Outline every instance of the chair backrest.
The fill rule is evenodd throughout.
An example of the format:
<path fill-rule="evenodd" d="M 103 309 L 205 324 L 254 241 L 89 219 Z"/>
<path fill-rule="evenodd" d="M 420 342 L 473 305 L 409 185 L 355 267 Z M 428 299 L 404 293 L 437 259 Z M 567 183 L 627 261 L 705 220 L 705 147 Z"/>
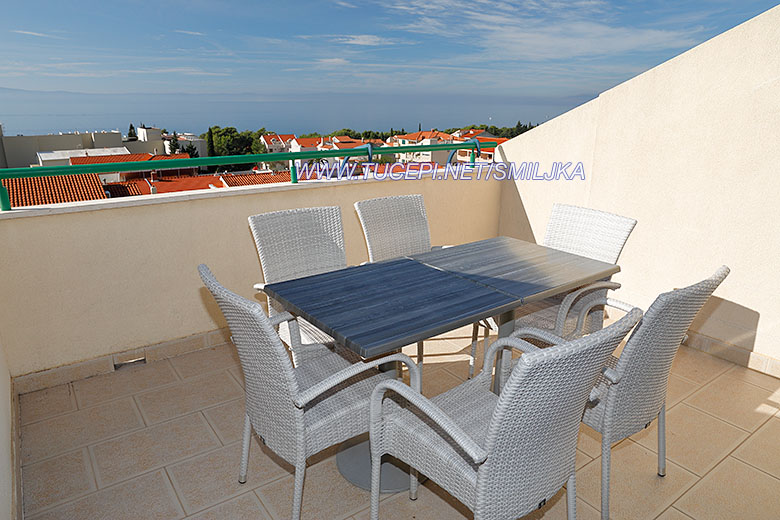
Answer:
<path fill-rule="evenodd" d="M 487 459 L 478 470 L 475 516 L 481 518 L 518 518 L 539 507 L 540 503 L 556 494 L 575 469 L 576 447 L 580 421 L 588 396 L 607 358 L 641 317 L 641 310 L 634 309 L 619 321 L 606 328 L 584 337 L 536 352 L 522 354 L 501 393 L 490 423 L 486 440 Z"/>
<path fill-rule="evenodd" d="M 629 236 L 636 224 L 636 220 L 602 211 L 565 204 L 554 204 L 547 227 L 543 245 L 574 254 L 614 264 L 616 263 Z"/>
<path fill-rule="evenodd" d="M 729 273 L 729 268 L 723 265 L 711 277 L 693 285 L 661 294 L 648 309 L 639 325 L 631 335 L 621 353 L 616 368 L 621 380 L 618 384 L 610 386 L 606 402 L 604 421 L 608 422 L 603 431 L 609 431 L 612 438 L 623 438 L 639 431 L 657 416 L 666 398 L 667 384 L 673 360 L 693 320 L 710 296 Z"/>
<path fill-rule="evenodd" d="M 346 257 L 340 207 L 335 206 L 327 207 L 302 208 L 272 212 L 250 216 L 248 220 L 260 259 L 265 283 L 274 283 L 340 269 L 346 267 Z"/>
<path fill-rule="evenodd" d="M 297 460 L 298 439 L 303 433 L 303 412 L 294 406 L 293 399 L 298 393 L 297 382 L 294 375 L 292 363 L 281 341 L 259 303 L 247 300 L 220 285 L 206 265 L 200 264 L 198 270 L 202 280 L 217 302 L 228 324 L 232 338 L 238 352 L 245 380 L 246 410 L 254 429 L 274 452 L 292 464 Z"/>
<path fill-rule="evenodd" d="M 369 261 L 373 262 L 430 251 L 431 245 L 428 222 L 422 194 L 378 198 L 360 201 L 354 205 L 362 226 L 369 254 Z"/>

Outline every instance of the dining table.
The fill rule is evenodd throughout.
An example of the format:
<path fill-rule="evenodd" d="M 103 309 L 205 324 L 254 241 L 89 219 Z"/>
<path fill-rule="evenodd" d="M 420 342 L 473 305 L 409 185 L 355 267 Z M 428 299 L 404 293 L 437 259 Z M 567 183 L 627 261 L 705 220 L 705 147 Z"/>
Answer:
<path fill-rule="evenodd" d="M 389 260 L 359 265 L 311 276 L 265 285 L 265 292 L 293 315 L 301 317 L 332 337 L 340 345 L 367 359 L 398 351 L 403 347 L 491 317 L 498 323 L 498 337 L 507 337 L 513 332 L 515 311 L 524 305 L 562 294 L 596 281 L 607 280 L 620 270 L 619 266 L 510 237 L 500 236 Z M 370 456 L 367 442 L 357 442 L 337 454 L 338 469 L 347 480 L 364 489 L 370 489 Z M 382 491 L 390 492 L 408 489 L 410 475 L 391 461 L 382 465 Z M 510 362 L 511 352 L 507 350 L 496 361 L 495 373 L 500 374 L 502 364 Z M 499 381 L 496 376 L 493 388 L 497 393 Z"/>

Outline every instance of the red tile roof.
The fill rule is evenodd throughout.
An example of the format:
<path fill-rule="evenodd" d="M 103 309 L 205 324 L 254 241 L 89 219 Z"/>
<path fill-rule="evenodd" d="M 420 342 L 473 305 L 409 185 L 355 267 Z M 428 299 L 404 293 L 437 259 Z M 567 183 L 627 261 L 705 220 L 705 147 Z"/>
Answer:
<path fill-rule="evenodd" d="M 488 137 L 475 137 L 480 142 L 496 142 L 500 145 L 505 142 L 509 140 L 508 138 Z M 495 148 L 481 148 L 481 152 L 494 152 Z"/>
<path fill-rule="evenodd" d="M 290 171 L 280 171 L 275 174 L 265 173 L 243 174 L 223 174 L 222 177 L 223 182 L 229 187 L 242 186 L 277 183 L 291 182 Z"/>
<path fill-rule="evenodd" d="M 440 140 L 449 140 L 453 139 L 452 135 L 448 134 L 444 132 L 436 131 L 422 131 L 413 133 L 393 136 L 398 139 L 404 139 L 412 141 L 420 141 L 424 139 L 431 139 L 436 138 Z"/>
<path fill-rule="evenodd" d="M 217 175 L 205 175 L 201 176 L 185 176 L 177 177 L 173 176 L 165 177 L 161 177 L 150 184 L 157 188 L 157 193 L 168 193 L 182 191 L 187 191 L 205 189 L 209 189 L 210 185 L 217 187 L 223 187 Z M 134 183 L 142 194 L 150 194 L 151 192 L 148 183 L 143 179 L 134 179 L 126 183 Z"/>
<path fill-rule="evenodd" d="M 486 132 L 487 131 L 483 129 L 474 128 L 470 129 L 462 129 L 460 130 L 461 138 L 472 138 Z"/>
<path fill-rule="evenodd" d="M 164 155 L 156 155 L 152 156 L 150 160 L 159 160 L 182 159 L 189 159 L 190 155 L 187 153 L 174 153 L 176 154 Z"/>
<path fill-rule="evenodd" d="M 181 159 L 191 158 L 188 153 L 184 153 L 168 155 L 155 155 L 148 153 L 139 153 L 135 154 L 129 154 L 107 155 L 79 157 L 70 157 L 71 165 L 103 164 L 107 163 L 128 162 L 136 162 L 154 160 Z"/>
<path fill-rule="evenodd" d="M 75 157 L 70 157 L 70 165 L 102 164 L 109 163 L 128 162 L 147 161 L 153 156 L 147 153 L 139 153 L 137 154 L 102 155 L 97 156 Z"/>
<path fill-rule="evenodd" d="M 333 149 L 347 149 L 354 148 L 365 145 L 366 143 L 359 140 L 351 140 L 347 141 L 341 141 L 333 143 Z"/>
<path fill-rule="evenodd" d="M 303 148 L 313 148 L 317 146 L 320 142 L 322 138 L 299 138 L 301 137 L 295 139 L 299 145 Z"/>
<path fill-rule="evenodd" d="M 104 185 L 105 190 L 109 192 L 110 198 L 133 196 L 142 194 L 140 190 L 136 184 L 132 182 L 125 182 L 123 183 L 110 183 Z"/>
<path fill-rule="evenodd" d="M 1 181 L 8 190 L 12 207 L 39 205 L 90 200 L 107 199 L 104 188 L 97 174 L 77 174 L 49 177 L 35 177 L 15 179 L 5 179 Z"/>

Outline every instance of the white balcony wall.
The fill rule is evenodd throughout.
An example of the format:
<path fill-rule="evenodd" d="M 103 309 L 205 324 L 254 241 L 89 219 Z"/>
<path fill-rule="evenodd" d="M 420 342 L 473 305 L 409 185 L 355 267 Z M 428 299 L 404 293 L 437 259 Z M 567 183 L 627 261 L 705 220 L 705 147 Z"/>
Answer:
<path fill-rule="evenodd" d="M 615 278 L 624 284 L 618 297 L 646 307 L 659 292 L 689 284 L 710 275 L 720 264 L 728 264 L 733 270 L 692 328 L 700 347 L 739 363 L 780 376 L 780 278 L 776 266 L 780 251 L 778 195 L 780 191 L 780 52 L 780 8 L 776 7 L 606 92 L 587 103 L 502 145 L 504 161 L 541 161 L 541 171 L 549 171 L 552 161 L 584 162 L 586 181 L 518 181 L 504 185 L 500 233 L 542 239 L 552 203 L 566 202 L 605 210 L 639 219 L 620 260 L 622 272 Z M 530 227 L 515 226 L 522 221 L 530 222 Z"/>
<path fill-rule="evenodd" d="M 498 230 L 500 187 L 498 182 L 438 181 L 429 179 L 417 181 L 374 181 L 304 182 L 294 186 L 235 188 L 62 205 L 67 212 L 40 210 L 17 210 L 0 214 L 0 239 L 5 245 L 0 280 L 4 295 L 0 302 L 0 343 L 5 346 L 10 374 L 17 376 L 212 330 L 225 325 L 197 275 L 196 266 L 203 261 L 226 286 L 250 298 L 256 295 L 251 285 L 262 280 L 259 262 L 246 218 L 253 214 L 289 208 L 338 205 L 342 211 L 348 260 L 352 265 L 367 260 L 366 248 L 353 203 L 362 199 L 399 194 L 423 193 L 435 244 L 456 244 L 495 236 Z"/>

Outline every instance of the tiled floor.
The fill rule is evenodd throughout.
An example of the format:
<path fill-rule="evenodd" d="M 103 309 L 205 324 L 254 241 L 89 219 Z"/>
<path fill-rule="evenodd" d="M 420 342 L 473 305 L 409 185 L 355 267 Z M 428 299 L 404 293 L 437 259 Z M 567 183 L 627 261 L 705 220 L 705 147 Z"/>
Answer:
<path fill-rule="evenodd" d="M 241 372 L 232 348 L 226 345 L 170 359 L 121 369 L 116 372 L 21 396 L 23 484 L 25 519 L 57 519 L 281 519 L 289 517 L 292 488 L 291 468 L 255 441 L 252 447 L 247 483 L 239 486 L 237 478 L 243 411 Z M 780 381 L 683 346 L 674 364 L 668 395 L 668 476 L 656 477 L 656 424 L 613 448 L 611 507 L 613 519 L 780 519 Z M 368 493 L 352 486 L 338 474 L 332 450 L 313 459 L 306 475 L 303 510 L 305 519 L 367 519 Z M 426 342 L 424 393 L 430 397 L 458 384 L 467 377 L 470 328 L 464 328 Z M 383 497 L 381 518 L 454 519 L 472 517 L 467 509 L 431 482 L 425 483 L 416 502 L 409 501 L 404 493 Z M 583 426 L 578 449 L 577 502 L 579 519 L 596 519 L 599 515 L 600 477 L 600 440 L 598 434 Z M 564 493 L 559 493 L 546 507 L 526 518 L 563 519 L 566 515 Z"/>

